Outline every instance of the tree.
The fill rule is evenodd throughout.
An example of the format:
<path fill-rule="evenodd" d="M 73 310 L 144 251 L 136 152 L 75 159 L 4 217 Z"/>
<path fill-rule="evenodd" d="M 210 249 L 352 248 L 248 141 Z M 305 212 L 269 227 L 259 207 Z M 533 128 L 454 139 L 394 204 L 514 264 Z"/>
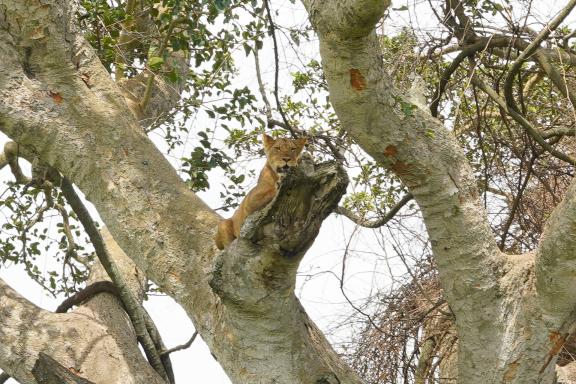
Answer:
<path fill-rule="evenodd" d="M 349 182 L 343 167 L 350 158 L 362 167 L 354 185 L 367 187 L 368 192 L 351 194 L 337 210 L 366 226 L 382 225 L 412 198 L 418 203 L 434 258 L 423 267 L 436 295 L 420 322 L 429 334 L 441 326 L 427 315 L 440 310 L 455 327 L 459 383 L 553 383 L 558 353 L 573 331 L 576 184 L 570 181 L 573 174 L 573 125 L 572 64 L 576 56 L 568 42 L 574 33 L 557 29 L 576 3 L 572 1 L 538 34 L 510 19 L 510 29 L 500 34 L 486 33 L 486 12 L 509 17 L 504 6 L 488 1 L 478 3 L 447 0 L 439 17 L 450 33 L 440 47 L 458 41 L 441 52 L 461 52 L 449 63 L 432 51 L 427 62 L 416 71 L 436 85 L 429 111 L 417 86 L 410 92 L 398 88 L 408 81 L 404 73 L 388 74 L 382 61 L 414 56 L 419 41 L 408 33 L 384 37 L 375 32 L 390 4 L 385 1 L 302 1 L 319 40 L 323 74 L 317 61 L 309 61 L 307 70 L 293 74 L 295 90 L 312 90 L 308 105 L 290 97 L 280 100 L 277 82 L 273 93 L 281 119 L 276 119 L 259 78 L 263 110 L 254 107 L 256 99 L 248 89 L 234 89 L 230 81 L 233 65 L 229 53 L 237 44 L 257 58 L 266 28 L 279 55 L 270 5 L 249 2 L 83 1 L 84 10 L 65 0 L 2 1 L 0 129 L 14 141 L 5 147 L 2 165 L 9 165 L 22 189 L 12 189 L 13 196 L 27 196 L 4 203 L 20 220 L 11 220 L 12 242 L 4 246 L 3 257 L 23 262 L 38 281 L 30 255 L 39 255 L 38 244 L 28 238 L 46 236 L 33 228 L 48 208 L 61 213 L 63 261 L 74 273 L 73 280 L 103 280 L 102 266 L 117 286 L 108 290 L 122 300 L 100 294 L 68 314 L 56 314 L 36 308 L 4 284 L 0 285 L 0 368 L 22 383 L 41 382 L 40 370 L 58 365 L 92 382 L 160 382 L 171 379 L 166 350 L 140 305 L 147 277 L 182 306 L 234 383 L 359 383 L 364 381 L 344 363 L 304 311 L 293 293 L 296 270 L 325 217 L 335 209 Z M 209 187 L 207 169 L 224 168 L 232 182 L 225 201 L 233 205 L 244 175 L 237 175 L 226 152 L 212 146 L 209 129 L 199 132 L 200 144 L 184 162 L 190 191 L 146 134 L 162 127 L 169 147 L 179 146 L 179 114 L 188 117 L 201 106 L 206 95 L 226 96 L 224 104 L 205 109 L 207 115 L 243 124 L 250 120 L 298 135 L 306 131 L 318 148 L 317 161 L 330 157 L 336 161 L 320 164 L 304 164 L 284 181 L 276 201 L 247 221 L 239 240 L 219 254 L 212 240 L 219 216 L 192 192 Z M 419 381 L 436 374 L 432 365 L 436 341 L 447 351 L 454 338 L 417 337 Z M 81 223 L 100 261 L 85 268 L 73 235 L 74 221 Z M 253 150 L 256 134 L 221 123 L 234 150 Z M 75 184 L 98 211 L 112 236 L 96 227 L 71 183 Z M 485 207 L 501 195 L 509 218 L 490 223 Z M 28 158 L 34 167 L 30 179 L 18 168 L 17 157 Z M 527 204 L 530 193 L 533 201 L 561 200 L 555 208 Z M 454 73 L 475 87 L 448 85 Z M 317 97 L 327 91 L 337 117 Z M 47 289 L 72 291 L 49 278 Z M 295 43 L 309 30 L 288 30 Z M 43 205 L 32 217 L 27 213 L 43 195 Z M 456 103 L 440 103 L 447 89 Z M 147 360 L 137 351 L 136 338 L 145 348 Z M 513 189 L 506 183 L 515 176 L 521 182 Z M 372 222 L 367 216 L 374 210 L 383 216 Z M 422 300 L 430 299 L 417 278 Z M 125 311 L 129 314 L 134 330 L 125 322 Z M 252 18 L 240 24 L 240 13 Z M 509 161 L 495 161 L 504 153 Z M 554 48 L 540 47 L 544 40 Z"/>

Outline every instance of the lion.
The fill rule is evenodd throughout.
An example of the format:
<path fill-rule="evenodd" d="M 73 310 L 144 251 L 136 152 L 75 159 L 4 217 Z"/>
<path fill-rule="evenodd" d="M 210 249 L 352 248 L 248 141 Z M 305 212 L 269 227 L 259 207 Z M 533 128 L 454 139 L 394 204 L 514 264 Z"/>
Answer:
<path fill-rule="evenodd" d="M 306 138 L 291 139 L 287 138 L 281 138 L 275 139 L 263 133 L 262 139 L 267 161 L 259 176 L 256 186 L 250 190 L 230 219 L 224 219 L 219 223 L 215 241 L 218 249 L 222 250 L 228 246 L 234 239 L 238 238 L 242 224 L 249 215 L 263 208 L 275 198 L 281 181 L 288 171 L 297 165 L 300 159 L 304 145 L 308 142 Z"/>

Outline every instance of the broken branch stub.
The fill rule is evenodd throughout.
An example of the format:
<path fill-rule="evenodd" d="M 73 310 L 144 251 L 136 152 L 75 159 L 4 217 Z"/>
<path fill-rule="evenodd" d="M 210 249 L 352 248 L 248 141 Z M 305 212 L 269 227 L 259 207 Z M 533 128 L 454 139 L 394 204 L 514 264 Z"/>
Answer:
<path fill-rule="evenodd" d="M 40 352 L 38 359 L 32 371 L 34 377 L 39 384 L 94 384 L 93 382 L 85 379 L 77 375 L 73 368 L 67 368 L 63 366 L 50 356 L 42 352 Z"/>
<path fill-rule="evenodd" d="M 267 302 L 263 298 L 292 296 L 297 268 L 301 259 L 316 237 L 323 221 L 337 206 L 346 189 L 348 182 L 347 174 L 337 162 L 327 162 L 312 167 L 308 164 L 302 164 L 288 173 L 285 177 L 275 198 L 267 207 L 249 216 L 241 229 L 239 238 L 230 244 L 215 260 L 212 278 L 210 284 L 216 293 L 227 302 L 243 306 L 259 306 Z"/>
<path fill-rule="evenodd" d="M 299 261 L 317 235 L 323 221 L 336 207 L 346 190 L 348 178 L 344 170 L 335 162 L 327 162 L 318 165 L 313 169 L 307 169 L 303 166 L 299 166 L 288 173 L 281 184 L 276 198 L 265 208 L 249 217 L 241 230 L 240 237 L 256 244 L 273 248 L 285 257 Z"/>

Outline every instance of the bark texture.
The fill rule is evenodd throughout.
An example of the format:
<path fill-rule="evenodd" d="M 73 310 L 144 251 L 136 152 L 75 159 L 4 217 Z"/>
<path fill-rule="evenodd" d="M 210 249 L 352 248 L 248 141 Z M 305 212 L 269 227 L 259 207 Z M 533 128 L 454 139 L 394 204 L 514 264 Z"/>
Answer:
<path fill-rule="evenodd" d="M 117 298 L 107 293 L 97 295 L 69 313 L 53 313 L 37 307 L 29 302 L 0 280 L 0 368 L 22 384 L 42 382 L 50 382 L 60 370 L 49 362 L 54 359 L 63 367 L 79 377 L 95 383 L 142 383 L 161 384 L 165 383 L 151 367 L 142 355 L 138 347 L 135 334 L 128 318 Z M 142 275 L 135 274 L 134 264 L 119 249 L 114 243 L 109 234 L 105 234 L 112 256 L 124 273 L 134 294 L 141 299 L 143 292 Z M 97 264 L 91 270 L 90 282 L 107 279 L 102 267 Z"/>
<path fill-rule="evenodd" d="M 169 164 L 146 136 L 126 103 L 117 85 L 113 82 L 76 26 L 72 1 L 58 0 L 0 0 L 0 56 L 6 59 L 0 69 L 0 129 L 28 151 L 72 180 L 95 206 L 120 246 L 144 274 L 180 303 L 193 321 L 197 330 L 234 383 L 359 383 L 360 379 L 337 356 L 321 333 L 309 319 L 293 294 L 293 289 L 297 264 L 312 242 L 324 218 L 336 204 L 345 189 L 346 180 L 337 166 L 321 167 L 310 175 L 300 174 L 310 185 L 295 182 L 282 188 L 276 206 L 226 251 L 226 256 L 219 256 L 212 240 L 219 217 L 186 187 Z M 11 373 L 19 369 L 0 357 L 0 366 Z M 288 199 L 289 194 L 300 196 L 303 200 Z M 31 366 L 18 371 L 23 376 Z"/>
<path fill-rule="evenodd" d="M 221 254 L 217 252 L 212 240 L 219 217 L 188 189 L 143 132 L 139 119 L 158 118 L 176 98 L 152 95 L 149 110 L 134 110 L 117 84 L 113 82 L 78 29 L 71 0 L 0 0 L 0 129 L 31 154 L 70 178 L 96 207 L 118 244 L 145 274 L 184 307 L 199 332 L 234 383 L 361 383 L 360 379 L 345 366 L 307 316 L 293 293 L 296 267 L 313 240 L 323 220 L 336 205 L 345 188 L 346 178 L 336 165 L 298 170 L 284 182 L 275 203 L 246 222 L 239 239 Z M 390 3 L 373 0 L 304 1 L 319 36 L 324 69 L 334 106 L 344 128 L 368 154 L 395 172 L 409 189 L 422 209 L 447 301 L 455 315 L 459 341 L 458 375 L 461 383 L 549 383 L 553 380 L 555 359 L 573 326 L 576 213 L 576 184 L 572 185 L 565 199 L 550 220 L 537 253 L 525 255 L 504 255 L 498 250 L 476 190 L 476 182 L 461 149 L 450 132 L 391 85 L 380 60 L 378 39 L 373 27 Z M 93 382 L 156 382 L 154 371 L 135 367 L 143 360 L 120 310 L 115 319 L 91 307 L 101 300 L 114 299 L 103 294 L 70 314 L 55 314 L 38 309 L 0 281 L 0 367 L 23 383 L 35 383 L 31 373 L 40 351 L 54 358 L 65 367 L 73 367 Z M 110 354 L 119 360 L 116 370 L 107 370 Z"/>
<path fill-rule="evenodd" d="M 61 365 L 55 360 L 43 353 L 40 353 L 39 357 L 33 369 L 34 376 L 39 384 L 93 384 L 93 383 L 78 376 L 69 369 L 67 369 Z"/>
<path fill-rule="evenodd" d="M 381 60 L 379 42 L 374 27 L 390 2 L 371 0 L 321 1 L 303 0 L 311 21 L 319 36 L 322 61 L 333 105 L 343 127 L 367 153 L 393 171 L 410 190 L 421 209 L 438 267 L 445 296 L 455 316 L 459 340 L 458 374 L 460 383 L 549 383 L 553 381 L 555 359 L 566 337 L 571 331 L 575 295 L 573 258 L 575 233 L 574 184 L 561 207 L 557 208 L 536 255 L 505 255 L 499 251 L 476 190 L 476 181 L 460 147 L 451 133 L 439 122 L 393 87 Z"/>

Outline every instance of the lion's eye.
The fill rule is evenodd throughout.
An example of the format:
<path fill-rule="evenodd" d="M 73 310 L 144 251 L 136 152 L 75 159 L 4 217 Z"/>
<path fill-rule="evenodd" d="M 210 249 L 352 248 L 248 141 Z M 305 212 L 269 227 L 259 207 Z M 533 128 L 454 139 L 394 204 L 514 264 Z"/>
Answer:
<path fill-rule="evenodd" d="M 295 148 L 291 148 L 291 151 L 294 152 L 295 150 Z"/>

